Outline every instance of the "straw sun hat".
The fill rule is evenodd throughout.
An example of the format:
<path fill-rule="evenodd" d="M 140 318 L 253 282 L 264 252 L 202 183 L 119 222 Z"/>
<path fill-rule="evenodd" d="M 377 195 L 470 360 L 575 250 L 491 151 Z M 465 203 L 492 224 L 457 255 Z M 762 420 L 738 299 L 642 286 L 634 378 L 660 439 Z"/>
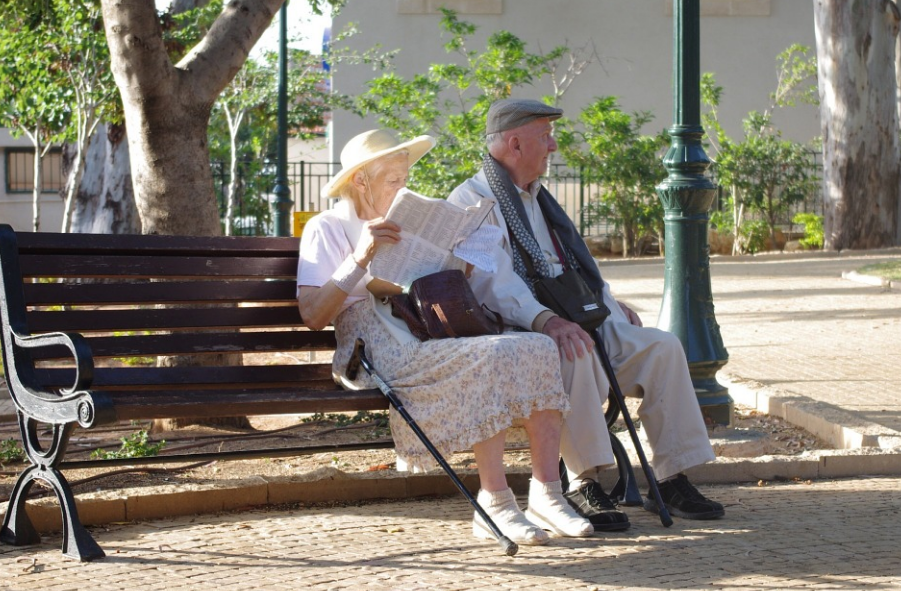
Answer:
<path fill-rule="evenodd" d="M 408 167 L 410 167 L 435 146 L 436 141 L 432 136 L 422 135 L 406 142 L 400 142 L 388 131 L 379 129 L 365 132 L 356 136 L 347 142 L 340 155 L 342 170 L 321 189 L 321 197 L 337 197 L 341 188 L 358 170 L 367 164 L 381 157 L 403 150 L 408 150 Z"/>

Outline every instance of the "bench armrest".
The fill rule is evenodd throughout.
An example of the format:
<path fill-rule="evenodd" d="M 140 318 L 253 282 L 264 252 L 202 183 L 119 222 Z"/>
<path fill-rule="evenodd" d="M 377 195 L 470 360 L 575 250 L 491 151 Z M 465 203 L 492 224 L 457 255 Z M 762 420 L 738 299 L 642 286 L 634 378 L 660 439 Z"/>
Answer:
<path fill-rule="evenodd" d="M 7 371 L 10 381 L 8 385 L 11 397 L 19 410 L 27 416 L 39 421 L 54 424 L 64 424 L 76 420 L 84 429 L 99 424 L 113 422 L 115 417 L 110 401 L 101 393 L 88 391 L 93 381 L 94 368 L 93 355 L 89 344 L 82 335 L 74 333 L 49 333 L 38 335 L 23 335 L 10 330 L 6 333 L 11 337 L 13 349 L 33 349 L 62 346 L 67 348 L 73 356 L 76 374 L 72 385 L 57 392 L 44 389 L 28 378 L 34 375 L 30 364 L 20 368 L 22 360 L 11 359 Z"/>
<path fill-rule="evenodd" d="M 82 335 L 75 333 L 66 333 L 58 332 L 38 335 L 20 335 L 12 332 L 15 345 L 25 349 L 34 349 L 53 346 L 65 346 L 72 354 L 75 364 L 75 381 L 71 387 L 61 390 L 62 394 L 69 395 L 90 387 L 92 383 L 94 366 L 92 352 L 89 344 Z"/>

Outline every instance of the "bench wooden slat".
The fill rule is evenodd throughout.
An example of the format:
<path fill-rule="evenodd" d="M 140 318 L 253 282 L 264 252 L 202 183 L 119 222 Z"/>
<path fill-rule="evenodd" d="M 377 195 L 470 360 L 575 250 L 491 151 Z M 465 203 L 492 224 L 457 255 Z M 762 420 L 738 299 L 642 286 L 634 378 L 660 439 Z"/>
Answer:
<path fill-rule="evenodd" d="M 74 305 L 108 305 L 141 302 L 149 304 L 187 303 L 248 302 L 293 302 L 296 298 L 296 281 L 292 278 L 266 281 L 249 281 L 235 280 L 143 282 L 45 283 L 29 283 L 24 286 L 26 303 L 31 306 Z"/>
<path fill-rule="evenodd" d="M 24 277 L 34 277 L 65 278 L 70 277 L 93 278 L 120 277 L 147 278 L 209 277 L 254 277 L 267 278 L 280 277 L 296 277 L 297 259 L 274 257 L 268 258 L 241 259 L 222 257 L 202 257 L 192 256 L 170 257 L 138 256 L 129 254 L 120 256 L 70 255 L 58 255 L 51 257 L 40 255 L 20 255 L 21 272 Z"/>
<path fill-rule="evenodd" d="M 53 331 L 74 332 L 168 330 L 196 330 L 218 328 L 251 328 L 300 326 L 302 322 L 297 305 L 246 307 L 170 308 L 120 309 L 41 311 L 30 312 L 27 317 L 28 326 L 32 333 Z"/>
<path fill-rule="evenodd" d="M 318 386 L 335 387 L 331 373 L 331 364 L 301 364 L 297 365 L 236 366 L 153 367 L 120 367 L 95 369 L 91 390 L 144 387 L 148 389 L 165 388 L 181 389 L 193 386 L 213 387 L 230 389 L 243 387 L 249 383 L 261 390 L 266 387 L 279 387 L 316 382 Z M 46 386 L 57 388 L 72 385 L 75 373 L 71 368 L 40 368 L 35 371 L 38 382 Z M 230 391 L 222 397 L 231 396 Z"/>
<path fill-rule="evenodd" d="M 281 414 L 292 414 L 386 410 L 389 403 L 379 390 L 362 390 L 356 391 L 301 389 L 280 390 L 260 390 L 250 389 L 229 393 L 226 400 L 214 390 L 182 390 L 176 394 L 166 391 L 145 391 L 103 392 L 113 402 L 117 420 L 142 420 L 163 418 L 219 417 L 272 414 L 274 408 Z"/>
<path fill-rule="evenodd" d="M 95 358 L 135 357 L 140 356 L 161 356 L 187 354 L 245 353 L 271 353 L 282 352 L 287 355 L 312 351 L 335 350 L 336 343 L 334 331 L 304 331 L 300 336 L 296 331 L 285 331 L 249 332 L 245 331 L 163 334 L 107 336 L 89 337 L 87 341 Z M 37 360 L 67 359 L 72 356 L 65 347 L 35 349 L 31 355 Z"/>
<path fill-rule="evenodd" d="M 75 254 L 79 255 L 109 253 L 115 254 L 126 251 L 139 252 L 146 256 L 159 255 L 176 256 L 251 257 L 269 258 L 278 256 L 297 257 L 299 239 L 291 237 L 213 237 L 145 235 L 70 234 L 17 232 L 16 238 L 20 254 Z"/>

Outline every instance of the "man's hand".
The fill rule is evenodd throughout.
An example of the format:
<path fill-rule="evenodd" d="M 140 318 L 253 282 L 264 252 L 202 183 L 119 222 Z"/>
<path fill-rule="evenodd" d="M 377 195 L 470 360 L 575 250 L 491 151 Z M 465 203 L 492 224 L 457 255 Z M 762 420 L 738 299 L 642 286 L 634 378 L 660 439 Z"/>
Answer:
<path fill-rule="evenodd" d="M 625 304 L 621 302 L 617 302 L 631 324 L 635 326 L 642 327 L 643 323 L 637 313 L 635 312 Z"/>
<path fill-rule="evenodd" d="M 577 357 L 581 358 L 594 346 L 594 342 L 589 334 L 577 324 L 556 316 L 548 320 L 542 330 L 544 334 L 552 338 L 560 350 L 571 363 Z"/>

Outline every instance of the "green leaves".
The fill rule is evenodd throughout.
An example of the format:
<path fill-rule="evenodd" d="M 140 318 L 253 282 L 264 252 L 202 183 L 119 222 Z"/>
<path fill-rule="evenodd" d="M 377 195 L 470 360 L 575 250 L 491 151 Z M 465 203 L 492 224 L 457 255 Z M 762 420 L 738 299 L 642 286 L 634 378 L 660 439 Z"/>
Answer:
<path fill-rule="evenodd" d="M 640 112 L 630 115 L 620 110 L 615 97 L 600 97 L 583 110 L 576 121 L 562 120 L 556 125 L 559 149 L 567 164 L 582 171 L 583 181 L 600 185 L 601 189 L 593 198 L 590 208 L 592 214 L 610 219 L 623 235 L 625 255 L 636 254 L 638 239 L 647 234 L 662 235 L 663 209 L 656 193 L 656 185 L 667 176 L 661 162 L 662 154 L 669 142 L 668 135 L 662 131 L 655 135 L 643 135 L 641 129 L 653 119 L 649 112 Z"/>
<path fill-rule="evenodd" d="M 397 130 L 404 139 L 427 133 L 437 138 L 438 145 L 411 170 L 409 184 L 413 189 L 434 197 L 445 197 L 461 182 L 478 171 L 484 151 L 484 126 L 488 107 L 494 100 L 509 97 L 514 89 L 533 84 L 543 77 L 553 73 L 557 62 L 569 49 L 559 46 L 546 54 L 529 53 L 524 41 L 511 32 L 499 31 L 490 35 L 483 51 L 470 50 L 467 45 L 476 28 L 473 24 L 458 20 L 454 11 L 442 10 L 441 28 L 449 39 L 444 46 L 450 57 L 448 63 L 431 64 L 427 72 L 404 78 L 391 70 L 371 80 L 366 91 L 354 103 L 361 114 L 375 116 L 381 126 Z M 561 96 L 561 92 L 547 101 L 552 103 Z"/>
<path fill-rule="evenodd" d="M 804 228 L 804 237 L 799 241 L 800 245 L 806 248 L 822 248 L 824 243 L 824 235 L 823 216 L 812 213 L 799 212 L 792 219 L 793 223 L 801 224 Z"/>
<path fill-rule="evenodd" d="M 122 443 L 120 449 L 108 452 L 102 449 L 97 449 L 92 452 L 90 457 L 93 459 L 109 459 L 138 458 L 158 455 L 160 451 L 164 448 L 166 444 L 165 440 L 155 443 L 151 443 L 148 433 L 144 428 L 130 435 L 120 439 Z"/>
<path fill-rule="evenodd" d="M 773 103 L 766 112 L 751 111 L 743 121 L 744 139 L 736 140 L 728 136 L 717 119 L 717 110 L 723 95 L 723 88 L 716 85 L 713 74 L 707 73 L 702 76 L 701 100 L 710 108 L 702 117 L 708 136 L 714 141 L 716 173 L 720 184 L 730 188 L 734 235 L 737 244 L 744 250 L 754 252 L 756 248 L 762 248 L 761 223 L 768 228 L 772 244 L 776 245 L 776 227 L 795 204 L 803 201 L 818 189 L 818 180 L 815 176 L 810 147 L 783 139 L 780 131 L 773 127 L 770 114 L 772 109 L 816 100 L 816 58 L 806 58 L 808 48 L 793 44 L 776 58 L 779 65 L 777 89 L 771 96 Z M 743 223 L 745 210 L 762 218 L 753 222 Z"/>
<path fill-rule="evenodd" d="M 15 439 L 10 438 L 5 440 L 0 441 L 0 464 L 15 462 L 19 462 L 25 459 L 25 453 L 18 443 Z"/>

